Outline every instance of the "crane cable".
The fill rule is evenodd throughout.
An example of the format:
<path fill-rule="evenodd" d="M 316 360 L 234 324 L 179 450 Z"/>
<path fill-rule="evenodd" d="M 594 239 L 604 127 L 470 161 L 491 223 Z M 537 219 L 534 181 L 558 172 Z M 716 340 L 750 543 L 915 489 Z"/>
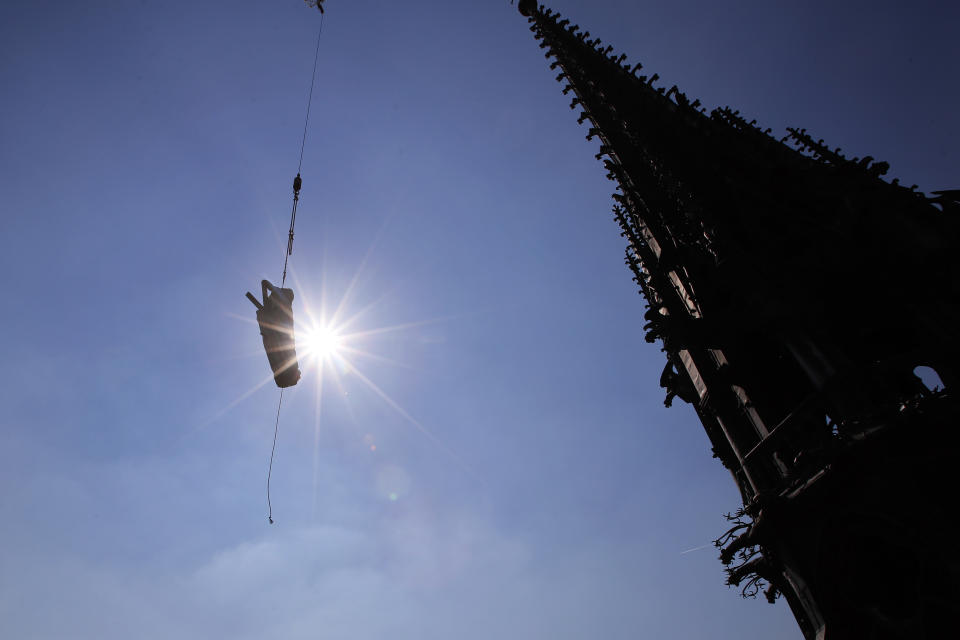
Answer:
<path fill-rule="evenodd" d="M 281 288 L 285 283 L 287 272 L 288 258 L 292 254 L 297 207 L 299 198 L 299 192 L 302 184 L 301 171 L 312 104 L 312 97 L 315 85 L 319 54 L 319 49 L 325 15 L 322 12 L 315 50 L 314 62 L 311 76 L 311 80 L 304 126 L 302 136 L 297 173 L 294 179 L 293 187 L 294 191 L 293 201 L 287 246 L 285 256 Z"/>
<path fill-rule="evenodd" d="M 294 236 L 294 232 L 299 194 L 302 185 L 301 172 L 306 139 L 312 103 L 312 97 L 314 89 L 318 64 L 320 40 L 322 34 L 324 19 L 324 15 L 322 11 L 316 46 L 305 120 L 302 137 L 297 173 L 294 179 L 293 186 L 294 193 L 289 231 L 284 263 L 281 288 L 285 285 L 289 257 L 292 253 Z M 281 388 L 275 424 L 275 429 L 269 463 L 266 487 L 267 491 L 268 513 L 268 520 L 270 524 L 275 524 L 272 515 L 272 506 L 270 494 L 270 488 L 273 462 L 275 454 L 278 432 L 280 412 L 282 406 L 283 394 L 284 389 Z"/>

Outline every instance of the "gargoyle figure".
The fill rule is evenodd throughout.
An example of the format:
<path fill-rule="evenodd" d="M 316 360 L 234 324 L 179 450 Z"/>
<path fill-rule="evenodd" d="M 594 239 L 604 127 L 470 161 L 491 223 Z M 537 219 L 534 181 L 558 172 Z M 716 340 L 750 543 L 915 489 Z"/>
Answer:
<path fill-rule="evenodd" d="M 693 385 L 685 373 L 679 373 L 676 368 L 674 362 L 671 358 L 667 363 L 662 372 L 660 379 L 660 386 L 666 389 L 667 394 L 663 404 L 667 407 L 672 406 L 673 397 L 678 397 L 682 400 L 692 404 L 696 403 L 698 399 L 698 395 Z"/>

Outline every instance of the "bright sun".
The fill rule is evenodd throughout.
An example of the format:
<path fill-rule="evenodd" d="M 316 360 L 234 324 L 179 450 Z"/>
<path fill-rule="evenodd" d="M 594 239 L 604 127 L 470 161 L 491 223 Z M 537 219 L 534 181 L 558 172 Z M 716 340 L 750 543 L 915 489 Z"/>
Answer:
<path fill-rule="evenodd" d="M 309 354 L 321 360 L 325 360 L 337 356 L 339 350 L 342 345 L 342 338 L 337 331 L 329 327 L 321 326 L 316 326 L 312 330 L 308 331 L 304 337 L 305 345 Z"/>

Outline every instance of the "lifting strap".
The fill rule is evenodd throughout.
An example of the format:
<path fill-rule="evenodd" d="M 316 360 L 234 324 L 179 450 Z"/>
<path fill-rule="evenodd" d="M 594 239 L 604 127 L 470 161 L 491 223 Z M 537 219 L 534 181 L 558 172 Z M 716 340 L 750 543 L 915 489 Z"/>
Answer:
<path fill-rule="evenodd" d="M 293 201 L 287 246 L 285 256 L 281 287 L 284 287 L 287 274 L 287 268 L 289 256 L 292 255 L 294 236 L 294 231 L 299 194 L 302 184 L 302 180 L 299 171 L 294 179 L 293 186 L 294 194 Z"/>

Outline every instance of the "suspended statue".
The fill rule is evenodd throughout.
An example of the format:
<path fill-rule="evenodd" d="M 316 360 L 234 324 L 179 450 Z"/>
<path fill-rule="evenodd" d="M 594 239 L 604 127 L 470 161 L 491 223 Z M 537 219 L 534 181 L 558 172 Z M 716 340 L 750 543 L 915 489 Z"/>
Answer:
<path fill-rule="evenodd" d="M 293 289 L 284 288 L 287 275 L 288 258 L 292 254 L 297 208 L 302 181 L 299 171 L 293 181 L 293 203 L 281 287 L 276 287 L 267 280 L 262 280 L 262 303 L 250 292 L 245 293 L 247 297 L 257 308 L 256 315 L 266 353 L 278 387 L 284 388 L 296 385 L 301 376 L 298 364 L 295 348 L 292 305 L 294 297 Z"/>
<path fill-rule="evenodd" d="M 301 377 L 295 347 L 292 306 L 294 294 L 292 289 L 276 287 L 267 280 L 262 280 L 262 303 L 248 291 L 246 295 L 257 308 L 256 316 L 265 350 L 278 387 L 283 388 L 296 385 Z"/>

